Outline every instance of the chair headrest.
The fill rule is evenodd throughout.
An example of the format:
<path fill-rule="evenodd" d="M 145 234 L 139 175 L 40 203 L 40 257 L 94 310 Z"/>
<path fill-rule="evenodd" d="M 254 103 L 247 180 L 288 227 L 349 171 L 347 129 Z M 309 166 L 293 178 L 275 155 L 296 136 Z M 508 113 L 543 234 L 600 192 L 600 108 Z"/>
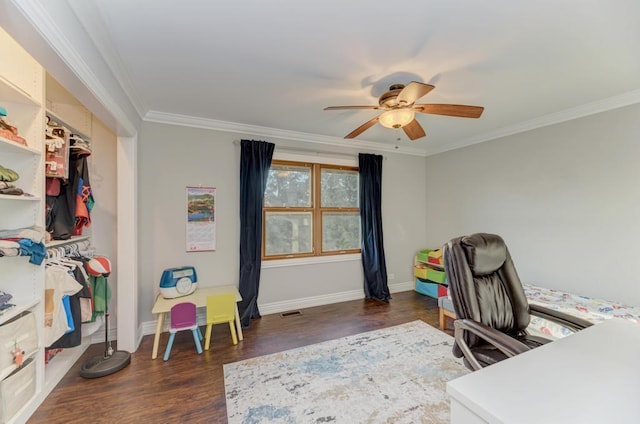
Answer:
<path fill-rule="evenodd" d="M 503 239 L 499 235 L 484 233 L 477 233 L 462 238 L 461 245 L 465 252 L 470 269 L 475 276 L 479 276 L 491 274 L 500 268 L 504 263 L 507 257 L 507 249 Z"/>

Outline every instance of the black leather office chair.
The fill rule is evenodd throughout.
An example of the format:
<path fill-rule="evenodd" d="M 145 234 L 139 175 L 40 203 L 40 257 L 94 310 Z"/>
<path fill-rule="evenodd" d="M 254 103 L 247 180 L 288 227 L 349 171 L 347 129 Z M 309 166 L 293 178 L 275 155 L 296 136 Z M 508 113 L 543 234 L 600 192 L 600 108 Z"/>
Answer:
<path fill-rule="evenodd" d="M 548 339 L 527 334 L 525 330 L 530 323 L 530 313 L 556 322 L 577 332 L 593 324 L 576 317 L 536 305 L 529 305 L 520 280 L 503 239 L 499 235 L 479 233 L 453 239 L 445 245 L 443 250 L 444 264 L 456 317 L 454 324 L 455 340 L 453 351 L 455 357 L 463 357 L 465 365 L 473 371 L 547 343 Z"/>

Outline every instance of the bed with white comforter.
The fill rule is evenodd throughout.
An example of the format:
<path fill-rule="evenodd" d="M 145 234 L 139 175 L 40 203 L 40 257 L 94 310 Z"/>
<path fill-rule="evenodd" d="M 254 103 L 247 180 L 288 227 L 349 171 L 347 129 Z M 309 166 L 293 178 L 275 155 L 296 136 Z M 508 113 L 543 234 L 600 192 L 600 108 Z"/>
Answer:
<path fill-rule="evenodd" d="M 529 303 L 539 305 L 576 316 L 594 323 L 598 323 L 614 317 L 626 319 L 640 324 L 640 307 L 635 307 L 609 301 L 587 297 L 566 292 L 560 290 L 550 289 L 528 284 L 523 284 L 524 290 Z M 570 330 L 560 325 L 538 317 L 532 316 L 528 330 L 533 333 L 541 333 L 547 337 L 560 338 L 572 334 Z"/>

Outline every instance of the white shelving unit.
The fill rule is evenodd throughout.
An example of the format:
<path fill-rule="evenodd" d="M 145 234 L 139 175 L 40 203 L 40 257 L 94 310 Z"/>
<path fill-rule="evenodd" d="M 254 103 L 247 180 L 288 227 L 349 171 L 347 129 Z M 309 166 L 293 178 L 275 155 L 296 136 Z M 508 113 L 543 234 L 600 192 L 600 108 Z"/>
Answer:
<path fill-rule="evenodd" d="M 20 177 L 14 184 L 34 197 L 1 195 L 0 200 L 0 230 L 10 230 L 34 226 L 44 227 L 44 206 L 43 202 L 44 186 L 43 142 L 44 126 L 44 69 L 32 58 L 4 31 L 0 29 L 0 56 L 12 59 L 0 61 L 0 103 L 8 112 L 7 121 L 18 129 L 20 135 L 26 139 L 28 146 L 23 146 L 11 140 L 0 138 L 0 164 L 17 172 Z M 0 262 L 0 289 L 13 295 L 11 302 L 17 306 L 0 316 L 0 325 L 25 312 L 32 312 L 35 316 L 38 335 L 38 348 L 33 357 L 35 364 L 35 394 L 11 417 L 2 417 L 10 423 L 22 423 L 33 412 L 39 403 L 40 394 L 44 385 L 44 350 L 42 332 L 44 324 L 44 267 L 29 263 L 29 257 L 1 257 Z"/>
<path fill-rule="evenodd" d="M 72 236 L 70 239 L 66 240 L 53 240 L 49 242 L 45 243 L 47 248 L 53 247 L 62 246 L 72 243 L 74 243 L 87 240 L 91 237 L 88 236 Z"/>
<path fill-rule="evenodd" d="M 85 131 L 87 130 L 80 130 L 68 123 L 65 119 L 60 116 L 60 114 L 51 110 L 47 109 L 45 114 L 50 117 L 54 121 L 60 125 L 68 129 L 72 133 L 76 134 L 82 138 L 89 143 L 91 137 Z"/>
<path fill-rule="evenodd" d="M 22 196 L 6 195 L 0 194 L 0 199 L 1 199 L 9 201 L 29 201 L 40 202 L 42 197 L 38 196 Z"/>
<path fill-rule="evenodd" d="M 0 195 L 0 230 L 10 230 L 34 226 L 44 228 L 45 210 L 44 136 L 45 132 L 45 93 L 46 77 L 45 70 L 16 42 L 0 27 L 0 56 L 11 59 L 0 61 L 0 105 L 7 109 L 7 121 L 18 129 L 20 135 L 27 140 L 27 147 L 16 142 L 0 137 L 0 164 L 17 172 L 20 177 L 14 184 L 28 194 L 22 196 Z M 35 315 L 38 337 L 38 350 L 32 356 L 35 363 L 35 394 L 11 417 L 2 417 L 9 424 L 24 423 L 82 354 L 88 345 L 90 340 L 84 340 L 81 346 L 65 350 L 52 359 L 48 365 L 44 365 L 44 266 L 29 263 L 29 257 L 0 257 L 0 289 L 13 295 L 11 302 L 17 306 L 0 315 L 0 326 L 26 311 L 31 312 Z M 61 245 L 87 239 L 84 235 L 68 240 L 55 242 L 47 245 Z"/>

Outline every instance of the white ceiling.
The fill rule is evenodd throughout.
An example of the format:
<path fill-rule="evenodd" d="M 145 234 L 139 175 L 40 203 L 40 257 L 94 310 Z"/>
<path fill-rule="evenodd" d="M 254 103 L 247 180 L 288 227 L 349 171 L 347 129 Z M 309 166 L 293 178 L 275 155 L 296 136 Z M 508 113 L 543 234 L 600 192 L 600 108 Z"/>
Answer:
<path fill-rule="evenodd" d="M 437 87 L 418 103 L 452 103 L 485 106 L 484 114 L 479 120 L 430 115 L 417 116 L 428 135 L 411 143 L 402 131 L 376 125 L 348 144 L 363 141 L 381 143 L 386 149 L 397 146 L 436 152 L 640 101 L 640 2 L 636 0 L 548 0 L 524 1 L 398 0 L 326 0 L 314 2 L 295 0 L 241 0 L 229 1 L 181 0 L 68 0 L 143 118 L 151 120 L 180 120 L 184 116 L 203 118 L 213 127 L 227 123 L 272 129 L 340 138 L 376 115 L 377 111 L 322 111 L 325 106 L 377 104 L 377 99 L 392 83 L 425 82 Z"/>

